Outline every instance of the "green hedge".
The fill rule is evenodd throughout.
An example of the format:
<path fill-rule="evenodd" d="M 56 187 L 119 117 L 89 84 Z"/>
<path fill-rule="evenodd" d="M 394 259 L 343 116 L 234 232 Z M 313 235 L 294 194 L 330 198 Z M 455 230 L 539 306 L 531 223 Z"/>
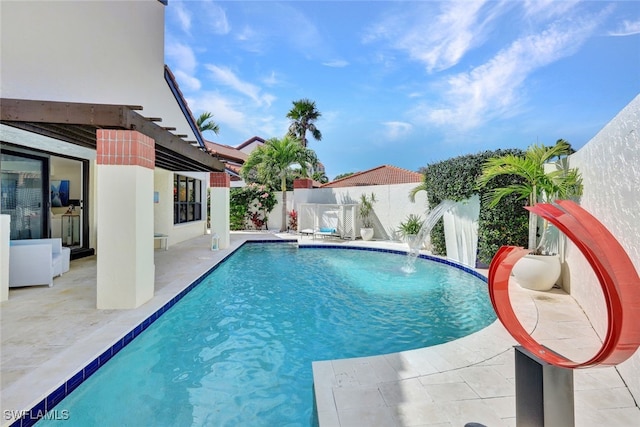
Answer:
<path fill-rule="evenodd" d="M 484 264 L 489 264 L 493 256 L 501 245 L 509 245 L 526 246 L 528 238 L 528 213 L 524 208 L 526 200 L 519 200 L 514 196 L 504 198 L 499 205 L 493 208 L 488 208 L 488 201 L 484 200 L 484 194 L 492 188 L 488 186 L 481 190 L 476 189 L 476 179 L 481 173 L 483 164 L 487 159 L 507 154 L 524 155 L 524 151 L 517 149 L 487 151 L 472 155 L 461 156 L 428 165 L 421 170 L 425 175 L 424 187 L 427 191 L 430 209 L 436 206 L 445 199 L 460 201 L 470 198 L 474 194 L 479 194 L 481 203 L 479 221 L 478 262 Z M 434 254 L 446 255 L 443 220 L 436 224 L 431 232 L 431 239 Z M 496 179 L 492 182 L 492 186 L 501 187 L 513 183 L 517 183 L 519 178 L 504 176 Z"/>

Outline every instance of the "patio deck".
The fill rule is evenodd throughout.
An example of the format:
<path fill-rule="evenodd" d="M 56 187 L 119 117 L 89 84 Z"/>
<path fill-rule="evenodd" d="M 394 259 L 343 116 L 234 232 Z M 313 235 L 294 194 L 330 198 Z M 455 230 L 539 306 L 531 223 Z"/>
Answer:
<path fill-rule="evenodd" d="M 317 403 L 321 426 L 461 426 L 471 421 L 489 426 L 515 426 L 513 347 L 515 342 L 497 322 L 480 332 L 453 342 L 428 348 L 376 357 L 318 362 L 313 364 Z M 204 236 L 155 251 L 156 289 L 154 298 L 139 308 L 131 310 L 96 310 L 95 257 L 72 261 L 71 271 L 56 279 L 53 287 L 33 287 L 10 290 L 9 301 L 1 303 L 1 408 L 3 412 L 3 425 L 11 425 L 10 411 L 28 410 L 115 342 L 248 239 L 293 238 L 287 234 L 232 233 L 231 248 L 214 252 L 209 250 L 209 236 Z M 580 308 L 571 297 L 559 291 L 541 293 L 523 290 L 516 286 L 512 289 L 512 299 L 522 321 L 541 342 L 570 357 L 580 359 L 591 355 L 601 344 Z M 576 426 L 637 426 L 640 410 L 614 367 L 575 371 L 575 398 Z M 386 242 L 346 241 L 345 245 L 366 245 L 405 250 L 403 245 Z M 303 237 L 301 243 L 323 244 Z"/>

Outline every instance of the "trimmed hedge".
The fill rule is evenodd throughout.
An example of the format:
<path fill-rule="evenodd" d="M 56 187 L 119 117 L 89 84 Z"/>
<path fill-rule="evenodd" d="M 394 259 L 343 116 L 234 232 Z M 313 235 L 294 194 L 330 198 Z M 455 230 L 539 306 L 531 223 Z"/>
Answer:
<path fill-rule="evenodd" d="M 527 200 L 519 200 L 514 196 L 505 197 L 495 208 L 489 208 L 484 196 L 486 192 L 495 187 L 503 187 L 512 183 L 520 182 L 519 178 L 507 176 L 497 178 L 488 186 L 481 190 L 476 189 L 476 179 L 481 173 L 483 165 L 487 159 L 507 154 L 524 155 L 524 151 L 517 149 L 487 151 L 471 155 L 466 155 L 431 164 L 420 170 L 425 174 L 424 188 L 427 192 L 430 210 L 446 199 L 460 201 L 470 198 L 474 194 L 480 194 L 480 209 L 478 239 L 478 263 L 489 264 L 498 249 L 503 245 L 527 246 L 528 236 L 528 213 L 524 207 Z M 434 254 L 446 255 L 446 251 L 443 220 L 438 222 L 431 232 L 431 239 Z"/>

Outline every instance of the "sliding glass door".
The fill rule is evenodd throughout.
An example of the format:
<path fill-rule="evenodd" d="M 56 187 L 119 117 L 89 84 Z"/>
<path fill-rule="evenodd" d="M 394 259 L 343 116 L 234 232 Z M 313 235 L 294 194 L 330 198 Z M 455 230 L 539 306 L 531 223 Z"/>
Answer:
<path fill-rule="evenodd" d="M 3 151 L 0 156 L 1 183 L 0 192 L 0 212 L 11 216 L 10 230 L 10 239 L 32 239 L 48 237 L 48 218 L 45 213 L 49 212 L 48 206 L 49 194 L 47 190 L 48 176 L 48 158 L 34 156 L 18 153 Z"/>

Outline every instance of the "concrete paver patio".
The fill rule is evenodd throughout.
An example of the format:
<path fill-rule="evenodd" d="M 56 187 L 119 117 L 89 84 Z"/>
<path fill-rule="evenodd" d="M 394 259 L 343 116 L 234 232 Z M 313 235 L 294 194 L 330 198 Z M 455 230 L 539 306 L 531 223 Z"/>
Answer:
<path fill-rule="evenodd" d="M 515 426 L 515 402 L 513 340 L 498 321 L 479 332 L 452 342 L 428 348 L 373 357 L 317 362 L 313 364 L 317 406 L 321 426 L 460 426 L 473 421 L 488 426 Z M 34 405 L 189 285 L 248 239 L 296 238 L 288 234 L 232 233 L 231 248 L 213 252 L 209 250 L 209 235 L 170 246 L 168 251 L 155 250 L 156 289 L 154 298 L 139 308 L 131 310 L 99 310 L 95 309 L 96 289 L 95 283 L 96 271 L 95 257 L 72 261 L 71 270 L 63 276 L 55 279 L 54 287 L 35 287 L 11 289 L 9 300 L 1 304 L 1 404 L 4 426 L 13 423 L 8 411 L 28 410 Z M 512 286 L 511 297 L 522 323 L 544 344 L 571 358 L 584 360 L 599 348 L 600 341 L 580 308 L 570 296 L 560 291 L 540 293 Z M 575 400 L 576 426 L 636 426 L 640 417 L 640 410 L 614 367 L 575 371 Z M 327 244 L 365 245 L 404 250 L 404 245 L 390 242 L 351 242 L 327 241 Z M 302 237 L 301 243 L 324 244 Z"/>

